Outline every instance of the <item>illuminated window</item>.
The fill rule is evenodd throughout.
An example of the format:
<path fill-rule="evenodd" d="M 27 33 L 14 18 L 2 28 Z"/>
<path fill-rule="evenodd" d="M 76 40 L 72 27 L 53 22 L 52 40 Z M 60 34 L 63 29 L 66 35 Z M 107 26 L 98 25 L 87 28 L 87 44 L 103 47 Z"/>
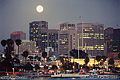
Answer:
<path fill-rule="evenodd" d="M 92 33 L 90 33 L 90 35 L 95 35 Z"/>
<path fill-rule="evenodd" d="M 33 26 L 35 25 L 34 23 Z"/>
<path fill-rule="evenodd" d="M 85 29 L 85 31 L 91 31 L 89 29 Z"/>
<path fill-rule="evenodd" d="M 35 37 L 34 40 L 35 42 Z"/>
<path fill-rule="evenodd" d="M 41 41 L 44 42 L 46 41 Z"/>

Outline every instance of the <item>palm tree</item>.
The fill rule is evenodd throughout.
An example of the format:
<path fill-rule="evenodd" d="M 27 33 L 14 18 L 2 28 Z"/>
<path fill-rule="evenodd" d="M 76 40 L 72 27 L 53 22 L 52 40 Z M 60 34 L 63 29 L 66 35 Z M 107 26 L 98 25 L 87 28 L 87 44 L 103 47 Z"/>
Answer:
<path fill-rule="evenodd" d="M 1 67 L 3 71 L 4 69 L 6 69 L 6 71 L 11 71 L 13 66 L 12 64 L 12 58 L 10 54 L 11 54 L 11 51 L 13 50 L 13 40 L 12 39 L 3 40 L 1 41 L 1 45 L 4 47 L 6 46 L 6 49 L 5 49 L 5 56 L 7 57 L 4 60 L 3 62 L 0 62 L 1 65 L 3 66 Z M 7 46 L 6 46 L 7 45 Z"/>
<path fill-rule="evenodd" d="M 20 39 L 16 39 L 18 40 L 15 40 L 16 44 L 18 47 L 18 55 L 19 53 L 19 45 L 21 45 L 22 41 Z"/>
<path fill-rule="evenodd" d="M 40 68 L 38 64 L 37 63 L 35 66 L 35 70 L 41 69 Z"/>
<path fill-rule="evenodd" d="M 25 56 L 25 62 L 26 64 L 26 59 L 29 53 L 28 51 L 24 51 L 22 55 L 24 58 Z"/>
<path fill-rule="evenodd" d="M 33 58 L 33 56 L 32 56 L 27 57 L 30 59 L 30 62 Z"/>
<path fill-rule="evenodd" d="M 6 47 L 7 41 L 6 40 L 2 40 L 1 43 L 1 44 L 4 48 L 5 51 L 5 45 Z"/>
<path fill-rule="evenodd" d="M 101 56 L 97 55 L 99 56 L 96 56 L 97 63 L 98 62 L 101 60 Z"/>
<path fill-rule="evenodd" d="M 4 48 L 7 43 L 7 41 L 6 40 L 2 40 L 1 43 L 1 44 Z"/>
<path fill-rule="evenodd" d="M 99 62 L 100 62 L 101 58 L 100 54 L 99 56 L 98 54 L 96 57 L 97 62 Z M 100 64 L 98 63 L 98 68 Z"/>
<path fill-rule="evenodd" d="M 19 59 L 14 57 L 12 60 L 14 61 L 12 62 L 19 64 L 20 62 L 20 60 Z"/>
<path fill-rule="evenodd" d="M 101 64 L 104 68 L 104 62 L 105 62 L 107 57 L 103 55 L 102 57 L 101 55 Z"/>
<path fill-rule="evenodd" d="M 7 39 L 7 45 L 12 47 L 13 43 L 14 43 L 12 39 Z"/>
<path fill-rule="evenodd" d="M 101 60 L 102 58 L 104 63 L 105 62 L 107 57 L 103 55 L 102 57 L 101 55 Z"/>
<path fill-rule="evenodd" d="M 45 59 L 47 56 L 47 52 L 43 52 L 42 55 L 43 58 Z"/>
<path fill-rule="evenodd" d="M 13 45 L 14 43 L 12 39 L 7 39 L 7 45 L 9 49 L 10 53 L 11 53 L 12 50 L 13 52 Z"/>
<path fill-rule="evenodd" d="M 87 66 L 87 65 L 89 61 L 89 57 L 86 57 L 84 61 L 86 66 Z"/>
<path fill-rule="evenodd" d="M 88 68 L 87 65 L 89 61 L 89 57 L 86 57 L 84 61 L 85 63 L 85 69 L 87 72 Z"/>
<path fill-rule="evenodd" d="M 114 63 L 114 62 L 113 58 L 110 58 L 108 62 L 108 64 L 109 64 L 113 65 Z"/>
<path fill-rule="evenodd" d="M 55 65 L 52 65 L 52 68 L 50 69 L 57 69 L 59 68 Z"/>
<path fill-rule="evenodd" d="M 114 61 L 113 57 L 112 59 L 111 57 L 108 62 L 108 64 L 112 65 L 113 68 Z"/>

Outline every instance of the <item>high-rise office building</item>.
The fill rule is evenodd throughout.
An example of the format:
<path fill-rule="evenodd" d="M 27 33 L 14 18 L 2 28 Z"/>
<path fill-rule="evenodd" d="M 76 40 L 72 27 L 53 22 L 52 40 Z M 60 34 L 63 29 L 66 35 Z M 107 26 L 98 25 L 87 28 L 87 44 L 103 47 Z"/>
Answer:
<path fill-rule="evenodd" d="M 26 40 L 26 33 L 25 33 L 22 31 L 17 31 L 15 32 L 14 32 L 10 34 L 10 38 L 14 41 L 17 39 L 24 40 Z"/>
<path fill-rule="evenodd" d="M 110 48 L 109 50 L 110 45 L 113 40 L 113 28 L 109 27 L 105 29 L 104 30 L 104 45 L 105 43 L 104 50 L 104 54 L 108 55 L 106 54 L 111 51 L 110 50 Z"/>
<path fill-rule="evenodd" d="M 113 29 L 113 41 L 116 43 L 120 44 L 120 28 L 118 29 Z M 120 48 L 119 47 L 119 49 L 120 49 Z"/>
<path fill-rule="evenodd" d="M 113 29 L 113 37 L 110 43 L 106 44 L 108 45 L 107 48 L 107 53 L 108 57 L 116 59 L 118 58 L 118 55 L 120 51 L 120 29 Z"/>
<path fill-rule="evenodd" d="M 41 48 L 41 44 L 38 43 L 41 41 L 40 37 L 41 39 L 40 35 L 41 37 L 41 31 L 43 30 L 47 30 L 48 28 L 48 22 L 44 21 L 34 21 L 30 23 L 29 24 L 30 28 L 29 26 L 29 37 L 30 41 L 36 41 L 36 49 L 37 47 L 38 51 L 42 49 L 39 48 Z"/>
<path fill-rule="evenodd" d="M 51 47 L 55 50 L 53 51 L 58 51 L 58 31 L 60 30 L 54 29 L 48 29 L 46 30 L 41 30 L 41 32 L 39 36 L 39 40 L 40 39 L 38 43 L 40 44 L 39 47 L 40 51 L 44 50 L 45 52 L 45 48 L 50 47 Z"/>
<path fill-rule="evenodd" d="M 87 55 L 95 56 L 99 54 L 104 55 L 104 26 L 103 28 L 104 24 L 100 24 L 90 23 L 78 23 L 77 26 L 77 33 L 79 40 L 79 49 L 85 51 L 87 53 L 89 54 Z"/>
<path fill-rule="evenodd" d="M 58 34 L 58 51 L 59 55 L 65 55 L 70 56 L 70 52 L 72 49 L 76 49 L 77 47 L 76 40 L 77 42 L 77 37 L 76 33 L 77 33 L 75 29 L 75 24 L 73 23 L 67 23 L 69 22 L 60 24 L 60 30 Z"/>
<path fill-rule="evenodd" d="M 45 48 L 50 47 L 51 47 L 55 50 L 53 51 L 58 51 L 58 31 L 60 30 L 54 29 L 48 29 L 48 22 L 44 21 L 33 21 L 35 22 L 31 22 L 30 25 L 29 34 L 31 35 L 29 37 L 31 41 L 36 41 L 36 47 L 39 52 L 44 50 L 45 52 Z"/>
<path fill-rule="evenodd" d="M 13 41 L 17 40 L 18 39 L 22 40 L 26 40 L 26 33 L 25 33 L 22 31 L 17 31 L 12 33 L 11 32 L 10 37 Z M 14 41 L 14 53 L 15 54 L 19 54 L 18 51 L 18 47 Z"/>
<path fill-rule="evenodd" d="M 111 43 L 109 42 L 113 41 L 113 28 L 109 27 L 105 29 L 104 30 L 104 42 L 107 43 Z"/>
<path fill-rule="evenodd" d="M 47 39 L 48 43 L 47 42 L 47 47 L 52 47 L 54 50 L 55 51 L 59 52 L 58 51 L 58 34 L 59 30 L 57 29 L 48 29 L 47 34 L 48 35 Z"/>
<path fill-rule="evenodd" d="M 113 38 L 109 44 L 108 45 L 108 49 L 107 47 L 108 51 L 107 49 L 108 53 L 115 52 L 120 52 L 120 29 L 113 29 Z"/>

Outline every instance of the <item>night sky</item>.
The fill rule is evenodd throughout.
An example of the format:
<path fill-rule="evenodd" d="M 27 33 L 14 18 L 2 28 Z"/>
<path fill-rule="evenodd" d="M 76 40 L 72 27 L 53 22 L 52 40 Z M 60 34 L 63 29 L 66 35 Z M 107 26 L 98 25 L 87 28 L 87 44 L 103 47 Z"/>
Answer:
<path fill-rule="evenodd" d="M 72 22 L 74 19 L 76 23 L 81 22 L 96 23 L 100 23 L 105 24 L 104 28 L 109 27 L 120 28 L 120 0 L 0 0 L 0 41 L 4 39 L 6 39 L 10 38 L 10 33 L 14 32 L 15 31 L 21 31 L 26 32 L 27 36 L 27 39 L 29 39 L 29 23 L 33 21 L 48 21 L 48 27 L 51 29 L 59 29 L 59 24 L 65 22 Z M 38 13 L 36 10 L 36 6 L 38 5 L 42 5 L 44 7 L 44 11 L 42 13 Z M 0 45 L 0 50 L 2 50 L 2 48 Z M 79 16 L 81 16 L 80 20 L 79 17 Z"/>

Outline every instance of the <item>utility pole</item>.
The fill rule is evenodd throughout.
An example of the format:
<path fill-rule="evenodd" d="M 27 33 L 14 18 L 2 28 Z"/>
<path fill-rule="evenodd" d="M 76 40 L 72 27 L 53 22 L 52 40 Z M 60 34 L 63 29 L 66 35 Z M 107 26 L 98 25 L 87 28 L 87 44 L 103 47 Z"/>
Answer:
<path fill-rule="evenodd" d="M 78 36 L 78 70 L 79 68 L 79 34 Z"/>

